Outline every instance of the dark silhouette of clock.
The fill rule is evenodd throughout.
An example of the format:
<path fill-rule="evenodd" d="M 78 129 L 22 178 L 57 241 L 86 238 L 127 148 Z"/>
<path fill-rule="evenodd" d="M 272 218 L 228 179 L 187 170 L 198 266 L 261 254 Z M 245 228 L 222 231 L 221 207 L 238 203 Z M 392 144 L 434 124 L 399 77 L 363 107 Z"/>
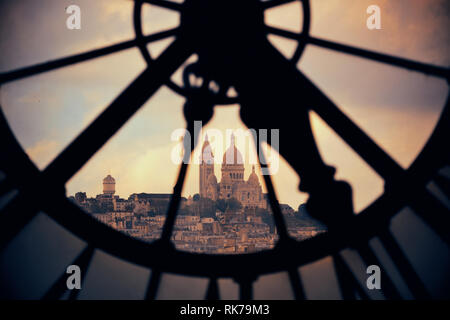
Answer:
<path fill-rule="evenodd" d="M 296 299 L 305 299 L 305 291 L 297 268 L 328 256 L 332 257 L 343 299 L 370 298 L 342 256 L 341 251 L 348 248 L 355 249 L 366 265 L 383 265 L 368 244 L 371 239 L 378 238 L 413 296 L 422 300 L 431 296 L 389 229 L 391 218 L 408 206 L 448 245 L 449 239 L 449 213 L 447 207 L 425 186 L 433 180 L 448 197 L 450 181 L 438 171 L 449 164 L 448 138 L 450 125 L 448 100 L 432 135 L 410 167 L 405 170 L 353 122 L 296 67 L 306 46 L 312 45 L 449 80 L 449 69 L 316 38 L 309 34 L 311 17 L 308 0 L 302 0 L 303 26 L 300 34 L 265 25 L 263 11 L 295 0 L 244 1 L 240 0 L 187 0 L 183 3 L 160 0 L 136 1 L 134 8 L 135 39 L 107 47 L 0 74 L 0 85 L 137 46 L 148 66 L 51 164 L 41 171 L 29 159 L 11 131 L 5 118 L 1 113 L 1 149 L 0 169 L 4 174 L 0 187 L 4 203 L 1 210 L 0 244 L 3 251 L 37 213 L 41 211 L 85 242 L 86 246 L 73 263 L 87 273 L 94 251 L 101 250 L 126 261 L 152 270 L 145 298 L 154 299 L 157 295 L 162 274 L 167 273 L 209 278 L 209 285 L 204 297 L 211 299 L 219 299 L 218 279 L 231 278 L 239 284 L 241 299 L 252 299 L 253 284 L 259 276 L 283 271 L 288 273 L 292 290 Z M 202 254 L 178 251 L 170 241 L 188 164 L 181 164 L 178 178 L 174 188 L 161 238 L 151 244 L 121 233 L 96 220 L 66 198 L 64 185 L 90 158 L 164 84 L 187 99 L 184 111 L 189 130 L 194 120 L 202 120 L 204 125 L 212 117 L 214 104 L 241 104 L 241 119 L 250 128 L 279 128 L 284 134 L 281 143 L 291 144 L 295 141 L 303 149 L 278 150 L 301 177 L 301 190 L 309 193 L 308 212 L 328 226 L 327 232 L 303 241 L 297 241 L 290 237 L 269 174 L 264 177 L 279 240 L 273 249 L 254 253 L 235 255 Z M 360 213 L 354 214 L 352 204 L 352 190 L 347 182 L 334 180 L 334 169 L 324 164 L 315 144 L 308 118 L 309 110 L 314 111 L 385 180 L 385 192 Z M 141 9 L 143 2 L 180 12 L 181 20 L 180 27 L 144 36 L 141 25 Z M 291 59 L 284 58 L 266 39 L 269 33 L 297 41 L 297 47 Z M 146 44 L 174 35 L 177 39 L 155 60 L 147 50 Z M 62 274 L 48 289 L 43 298 L 56 299 L 63 297 L 67 290 L 65 269 Z M 199 60 L 185 68 L 184 87 L 170 80 L 170 76 L 195 52 Z M 384 273 L 382 292 L 387 299 L 403 298 L 391 278 Z M 202 77 L 204 85 L 215 81 L 219 89 L 214 91 L 207 85 L 197 88 L 189 84 L 187 73 Z M 237 96 L 228 95 L 230 86 L 236 88 Z M 73 290 L 68 298 L 76 298 L 79 291 Z"/>

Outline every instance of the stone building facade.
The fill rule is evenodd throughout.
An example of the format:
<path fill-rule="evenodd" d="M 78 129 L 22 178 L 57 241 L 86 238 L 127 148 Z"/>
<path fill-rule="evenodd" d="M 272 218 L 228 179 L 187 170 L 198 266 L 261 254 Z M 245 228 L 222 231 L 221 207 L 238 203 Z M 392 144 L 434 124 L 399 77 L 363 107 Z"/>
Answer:
<path fill-rule="evenodd" d="M 199 193 L 202 198 L 208 198 L 213 200 L 234 198 L 240 202 L 244 208 L 267 208 L 266 196 L 262 193 L 262 188 L 255 170 L 255 166 L 252 167 L 252 172 L 245 181 L 245 170 L 242 156 L 235 144 L 235 138 L 233 134 L 231 140 L 231 144 L 224 154 L 221 169 L 221 180 L 219 183 L 214 172 L 215 163 L 214 162 L 214 156 L 207 135 L 202 147 L 202 151 L 200 156 L 199 189 Z"/>

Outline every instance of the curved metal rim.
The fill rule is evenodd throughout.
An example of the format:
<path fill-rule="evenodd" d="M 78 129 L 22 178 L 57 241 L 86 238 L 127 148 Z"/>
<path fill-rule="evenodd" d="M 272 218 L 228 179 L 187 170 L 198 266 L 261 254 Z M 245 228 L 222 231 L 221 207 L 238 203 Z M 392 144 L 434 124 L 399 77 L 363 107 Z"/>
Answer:
<path fill-rule="evenodd" d="M 293 240 L 283 246 L 277 246 L 273 249 L 256 253 L 233 255 L 221 255 L 201 254 L 179 251 L 174 248 L 163 245 L 157 241 L 150 243 L 128 236 L 98 221 L 71 202 L 64 196 L 58 197 L 56 201 L 47 201 L 43 199 L 40 205 L 44 212 L 69 231 L 98 248 L 127 261 L 158 270 L 185 275 L 227 277 L 234 277 L 243 273 L 249 273 L 256 275 L 285 271 L 291 266 L 299 267 L 350 246 L 356 246 L 358 242 L 368 240 L 375 235 L 380 226 L 388 225 L 390 218 L 405 206 L 406 199 L 393 201 L 393 191 L 389 190 L 353 218 L 352 225 L 356 233 L 349 235 L 343 230 L 333 234 L 329 232 L 300 242 Z M 406 172 L 411 175 L 423 186 L 440 167 L 443 160 L 438 155 L 446 146 L 442 133 L 450 126 L 449 96 L 436 127 L 422 150 Z M 0 118 L 6 125 L 6 140 L 14 148 L 12 157 L 24 165 L 19 170 L 29 172 L 38 179 L 40 172 L 29 158 L 12 132 L 0 107 Z M 140 15 L 142 2 L 135 2 L 134 20 L 137 40 L 148 55 L 149 62 L 151 60 L 142 38 Z M 305 19 L 304 30 L 309 34 L 309 0 L 302 0 Z M 20 172 L 14 172 L 18 166 L 10 166 L 7 172 L 13 178 L 22 176 Z M 300 57 L 307 43 L 299 42 L 304 46 L 296 48 Z M 68 212 L 62 212 L 61 208 L 65 208 Z"/>
<path fill-rule="evenodd" d="M 369 206 L 353 218 L 351 231 L 361 230 L 349 236 L 346 229 L 332 234 L 328 232 L 300 242 L 293 240 L 283 249 L 277 245 L 274 249 L 249 254 L 225 255 L 200 254 L 181 251 L 162 245 L 157 241 L 148 243 L 120 232 L 98 221 L 71 202 L 64 196 L 56 201 L 44 201 L 40 204 L 44 212 L 58 223 L 78 237 L 89 243 L 97 248 L 124 260 L 149 268 L 156 268 L 164 272 L 203 277 L 208 277 L 213 275 L 217 277 L 234 277 L 243 273 L 250 273 L 258 276 L 264 274 L 286 271 L 290 266 L 298 267 L 325 257 L 344 248 L 355 246 L 375 236 L 379 227 L 388 225 L 390 218 L 405 206 L 405 200 L 399 200 L 392 205 L 392 195 L 386 192 Z M 450 108 L 450 95 L 439 121 L 427 143 L 408 170 L 414 177 L 423 182 L 427 182 L 433 173 L 440 168 L 442 160 L 435 156 L 445 146 L 445 142 L 442 138 L 440 132 L 449 126 Z M 20 151 L 21 162 L 26 163 L 28 172 L 40 173 L 20 145 L 7 124 L 12 142 Z M 7 120 L 1 112 L 2 120 Z"/>

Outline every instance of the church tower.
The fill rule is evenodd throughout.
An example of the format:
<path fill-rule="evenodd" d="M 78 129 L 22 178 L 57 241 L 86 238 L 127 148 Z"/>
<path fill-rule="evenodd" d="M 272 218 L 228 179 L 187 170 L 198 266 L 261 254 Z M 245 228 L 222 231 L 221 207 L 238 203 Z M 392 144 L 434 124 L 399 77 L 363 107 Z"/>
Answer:
<path fill-rule="evenodd" d="M 205 140 L 202 147 L 202 151 L 200 156 L 199 177 L 199 191 L 200 197 L 204 198 L 208 198 L 208 179 L 210 175 L 214 175 L 214 158 L 208 138 L 207 134 Z"/>

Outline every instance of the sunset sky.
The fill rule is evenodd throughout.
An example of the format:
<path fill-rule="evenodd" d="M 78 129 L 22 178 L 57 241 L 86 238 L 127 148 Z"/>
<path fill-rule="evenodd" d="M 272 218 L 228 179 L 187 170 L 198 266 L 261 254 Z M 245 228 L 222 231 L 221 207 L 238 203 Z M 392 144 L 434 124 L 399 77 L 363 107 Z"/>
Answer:
<path fill-rule="evenodd" d="M 309 45 L 297 66 L 355 122 L 405 168 L 414 160 L 431 133 L 439 117 L 448 94 L 448 85 L 444 80 Z M 145 69 L 146 65 L 138 49 L 134 48 L 100 58 L 3 85 L 0 90 L 0 103 L 16 136 L 32 160 L 42 170 L 139 74 Z M 133 1 L 124 0 L 12 0 L 0 2 L 3 18 L 0 22 L 0 72 L 6 71 L 132 39 L 134 35 L 132 20 Z M 424 62 L 445 66 L 450 65 L 450 2 L 445 0 L 311 0 L 312 20 L 311 32 L 313 36 Z M 126 198 L 133 192 L 171 193 L 179 167 L 171 161 L 171 153 L 177 142 L 170 140 L 174 129 L 186 127 L 182 112 L 184 98 L 163 86 L 132 118 L 67 184 L 67 196 L 83 190 L 93 197 L 102 191 L 101 181 L 108 173 L 116 177 L 116 193 Z M 383 192 L 383 180 L 316 115 L 311 114 L 314 133 L 325 162 L 337 168 L 337 177 L 348 180 L 353 185 L 355 209 L 361 210 Z M 299 176 L 282 160 L 278 173 L 273 177 L 280 202 L 289 204 L 296 209 L 308 197 L 298 191 Z M 297 2 L 268 11 L 265 22 L 289 30 L 300 31 L 301 5 Z M 144 13 L 144 30 L 146 34 L 177 26 L 178 14 L 145 4 Z M 213 128 L 221 130 L 245 128 L 239 118 L 239 106 L 216 106 L 214 118 L 204 130 Z M 81 6 L 82 30 L 68 30 L 65 23 L 67 16 L 65 9 L 70 3 Z M 366 27 L 366 8 L 372 4 L 380 5 L 382 29 L 370 31 Z M 190 166 L 183 194 L 187 196 L 198 192 L 198 166 Z M 291 41 L 270 37 L 271 42 L 289 57 L 295 47 Z M 171 39 L 148 45 L 152 54 L 157 55 L 170 43 Z M 245 178 L 251 173 L 251 166 L 247 164 Z M 213 150 L 220 158 L 223 150 Z M 219 165 L 215 172 L 219 176 Z"/>

